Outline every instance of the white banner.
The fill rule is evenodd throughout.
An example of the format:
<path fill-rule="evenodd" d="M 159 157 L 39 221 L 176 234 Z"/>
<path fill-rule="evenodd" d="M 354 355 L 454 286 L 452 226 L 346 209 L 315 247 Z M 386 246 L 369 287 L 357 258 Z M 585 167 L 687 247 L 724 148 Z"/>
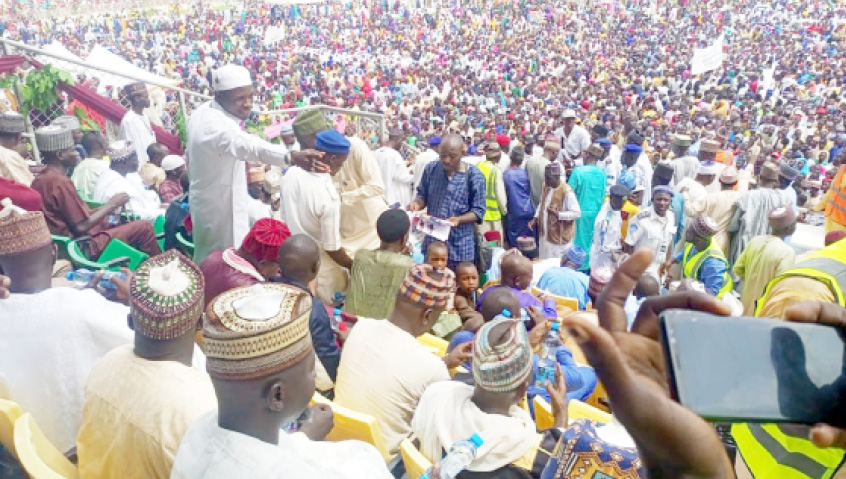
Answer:
<path fill-rule="evenodd" d="M 691 62 L 691 75 L 697 75 L 719 68 L 723 61 L 723 41 L 721 36 L 710 46 L 700 49 L 694 49 L 693 56 Z"/>

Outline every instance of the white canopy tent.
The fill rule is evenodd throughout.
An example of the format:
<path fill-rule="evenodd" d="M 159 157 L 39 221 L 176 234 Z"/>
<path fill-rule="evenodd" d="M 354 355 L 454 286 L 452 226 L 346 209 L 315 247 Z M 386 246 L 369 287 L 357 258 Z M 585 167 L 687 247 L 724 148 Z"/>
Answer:
<path fill-rule="evenodd" d="M 127 77 L 121 77 L 114 75 L 103 74 L 107 79 L 101 78 L 101 84 L 106 85 L 111 85 L 115 87 L 121 87 L 134 81 L 142 81 L 146 83 L 161 84 L 172 86 L 178 86 L 182 81 L 160 76 L 138 67 L 119 56 L 98 45 L 94 47 L 86 59 L 87 64 L 95 68 L 100 68 L 120 72 Z"/>

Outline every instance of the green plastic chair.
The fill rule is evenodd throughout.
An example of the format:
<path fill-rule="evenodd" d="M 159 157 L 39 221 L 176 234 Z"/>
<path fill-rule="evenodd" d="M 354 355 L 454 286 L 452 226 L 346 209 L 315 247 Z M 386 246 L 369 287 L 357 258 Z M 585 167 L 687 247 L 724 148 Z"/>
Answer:
<path fill-rule="evenodd" d="M 159 247 L 164 252 L 165 234 L 164 230 L 165 228 L 165 217 L 166 216 L 162 215 L 157 217 L 153 225 Z"/>
<path fill-rule="evenodd" d="M 195 251 L 194 242 L 190 241 L 183 236 L 181 232 L 176 232 L 176 238 L 182 252 L 189 256 L 189 257 L 193 257 Z"/>
<path fill-rule="evenodd" d="M 87 268 L 93 270 L 108 270 L 117 271 L 124 266 L 134 271 L 143 261 L 149 258 L 147 254 L 134 248 L 126 243 L 118 239 L 112 239 L 101 254 L 97 260 L 91 260 L 82 252 L 81 244 L 90 241 L 91 237 L 83 237 L 76 240 L 71 241 L 68 246 L 68 255 L 75 268 Z"/>
<path fill-rule="evenodd" d="M 72 238 L 66 236 L 56 235 L 51 234 L 52 241 L 56 244 L 58 250 L 58 254 L 60 258 L 66 259 L 70 260 L 69 251 L 69 245 L 72 241 Z"/>

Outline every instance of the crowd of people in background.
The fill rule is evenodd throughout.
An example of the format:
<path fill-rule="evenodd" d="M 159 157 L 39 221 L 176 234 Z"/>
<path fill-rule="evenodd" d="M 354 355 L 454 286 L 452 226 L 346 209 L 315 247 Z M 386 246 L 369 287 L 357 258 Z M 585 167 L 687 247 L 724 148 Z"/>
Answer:
<path fill-rule="evenodd" d="M 753 316 L 844 325 L 846 294 L 840 278 L 846 263 L 846 90 L 846 6 L 794 1 L 639 2 L 538 0 L 463 2 L 369 0 L 285 6 L 249 2 L 243 7 L 194 5 L 139 12 L 25 20 L 18 11 L 0 12 L 1 36 L 42 48 L 57 41 L 79 57 L 102 45 L 137 66 L 213 99 L 193 102 L 178 126 L 179 99 L 171 91 L 137 81 L 117 87 L 93 75 L 78 82 L 129 107 L 118 126 L 100 118 L 89 123 L 66 97 L 62 114 L 34 130 L 40 165 L 23 137 L 32 122 L 9 91 L 0 107 L 0 292 L 0 339 L 28 338 L 0 351 L 0 397 L 16 401 L 42 425 L 48 439 L 78 462 L 81 477 L 287 477 L 404 477 L 400 448 L 408 441 L 435 464 L 452 445 L 477 433 L 485 440 L 462 477 L 573 479 L 589 472 L 621 479 L 674 476 L 710 478 L 834 477 L 844 459 L 842 432 L 825 425 L 787 431 L 768 424 L 711 425 L 670 399 L 657 336 L 658 314 L 675 306 L 727 316 Z M 323 441 L 334 425 L 331 406 L 370 415 L 378 426 L 379 444 Z M 95 275 L 82 290 L 67 287 L 68 268 L 92 263 L 113 270 L 115 252 L 139 259 L 112 281 Z M 613 413 L 618 422 L 568 421 L 568 401 L 588 402 Z M 363 128 L 321 105 L 383 115 L 386 128 Z M 700 73 L 691 61 L 696 50 L 716 44 L 724 57 L 718 67 Z M 825 237 L 817 251 L 792 243 L 801 222 Z M 154 125 L 184 136 L 183 151 L 172 151 L 158 140 Z M 527 403 L 550 405 L 553 423 L 544 428 Z M 56 352 L 54 340 L 75 338 L 80 355 Z M 439 336 L 444 349 L 436 356 L 419 339 Z M 789 445 L 802 462 L 777 454 Z"/>

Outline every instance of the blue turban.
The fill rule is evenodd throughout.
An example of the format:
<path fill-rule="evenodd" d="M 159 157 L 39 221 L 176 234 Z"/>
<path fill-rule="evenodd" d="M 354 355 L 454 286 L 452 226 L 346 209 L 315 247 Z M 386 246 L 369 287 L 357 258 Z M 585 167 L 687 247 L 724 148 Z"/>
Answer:
<path fill-rule="evenodd" d="M 349 153 L 351 144 L 350 141 L 337 131 L 333 129 L 319 131 L 316 136 L 316 140 L 315 149 L 329 154 L 344 155 Z"/>
<path fill-rule="evenodd" d="M 596 142 L 601 146 L 605 147 L 606 146 L 611 146 L 612 144 L 611 140 L 607 138 L 599 138 Z"/>
<path fill-rule="evenodd" d="M 642 153 L 643 150 L 641 146 L 633 143 L 627 143 L 629 144 L 625 144 L 624 149 L 625 152 L 629 152 Z"/>
<path fill-rule="evenodd" d="M 567 251 L 565 255 L 565 259 L 573 263 L 579 267 L 581 267 L 587 255 L 585 250 L 579 246 L 573 245 Z"/>
<path fill-rule="evenodd" d="M 430 138 L 428 142 L 429 146 L 436 146 L 440 145 L 442 141 L 442 137 L 440 136 L 436 136 L 431 138 Z"/>

